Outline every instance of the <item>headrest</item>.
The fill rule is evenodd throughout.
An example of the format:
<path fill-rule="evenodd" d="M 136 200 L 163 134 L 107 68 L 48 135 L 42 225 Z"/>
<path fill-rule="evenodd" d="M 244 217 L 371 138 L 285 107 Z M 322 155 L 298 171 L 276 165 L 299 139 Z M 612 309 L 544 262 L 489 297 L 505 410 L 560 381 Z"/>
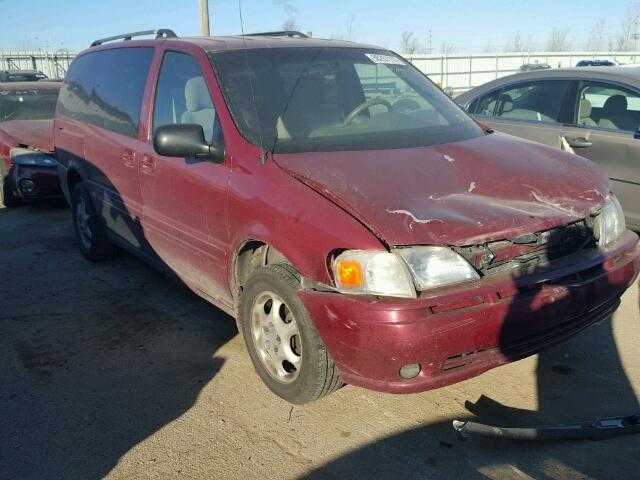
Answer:
<path fill-rule="evenodd" d="M 499 96 L 499 100 L 501 108 L 501 109 L 499 113 L 503 113 L 510 112 L 514 109 L 514 106 L 512 97 L 508 94 L 500 94 Z"/>
<path fill-rule="evenodd" d="M 312 110 L 320 105 L 324 103 L 326 94 L 326 82 L 323 77 L 316 76 L 304 75 L 295 86 L 295 90 L 291 92 L 290 104 L 297 106 L 295 108 L 303 110 Z"/>
<path fill-rule="evenodd" d="M 591 103 L 588 99 L 584 98 L 580 100 L 580 111 L 579 109 L 580 115 L 580 119 L 582 119 L 590 117 L 592 112 L 592 105 Z"/>
<path fill-rule="evenodd" d="M 203 77 L 198 76 L 188 80 L 185 86 L 185 97 L 187 110 L 191 112 L 213 108 L 209 92 Z"/>
<path fill-rule="evenodd" d="M 628 104 L 626 96 L 621 95 L 614 95 L 607 99 L 604 105 L 603 109 L 609 113 L 622 113 L 626 112 Z"/>

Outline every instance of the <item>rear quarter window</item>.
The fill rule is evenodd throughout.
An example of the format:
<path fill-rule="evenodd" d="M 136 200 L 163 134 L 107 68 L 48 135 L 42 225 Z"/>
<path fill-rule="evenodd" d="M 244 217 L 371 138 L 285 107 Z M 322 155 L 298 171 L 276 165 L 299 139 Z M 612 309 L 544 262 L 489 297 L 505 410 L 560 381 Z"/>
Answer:
<path fill-rule="evenodd" d="M 147 46 L 96 51 L 82 55 L 73 62 L 66 76 L 65 81 L 60 93 L 59 106 L 59 114 L 103 128 L 113 132 L 137 138 L 142 100 L 149 70 L 155 51 Z"/>

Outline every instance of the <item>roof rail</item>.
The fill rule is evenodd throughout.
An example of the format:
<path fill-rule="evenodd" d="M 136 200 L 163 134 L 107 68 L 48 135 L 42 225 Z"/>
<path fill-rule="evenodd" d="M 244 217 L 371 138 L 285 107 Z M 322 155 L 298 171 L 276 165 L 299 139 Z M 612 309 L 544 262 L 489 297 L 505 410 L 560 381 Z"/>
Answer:
<path fill-rule="evenodd" d="M 164 38 L 176 38 L 177 36 L 173 30 L 169 29 L 158 29 L 156 30 L 151 30 L 128 33 L 123 34 L 100 39 L 93 41 L 90 46 L 91 47 L 97 46 L 107 42 L 118 40 L 130 41 L 134 37 L 149 35 L 155 35 L 155 39 Z"/>
<path fill-rule="evenodd" d="M 246 34 L 246 36 L 283 36 L 290 37 L 309 38 L 309 36 L 301 32 L 297 31 L 287 30 L 289 31 L 280 31 L 266 32 L 254 33 Z"/>

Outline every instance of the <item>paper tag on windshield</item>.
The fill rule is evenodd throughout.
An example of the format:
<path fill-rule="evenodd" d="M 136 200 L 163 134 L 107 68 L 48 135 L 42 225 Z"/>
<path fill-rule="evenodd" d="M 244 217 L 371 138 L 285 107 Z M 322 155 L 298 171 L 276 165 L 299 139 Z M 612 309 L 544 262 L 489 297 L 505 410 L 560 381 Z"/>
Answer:
<path fill-rule="evenodd" d="M 365 56 L 369 58 L 373 63 L 378 64 L 404 65 L 404 62 L 394 56 L 382 54 L 365 54 Z"/>

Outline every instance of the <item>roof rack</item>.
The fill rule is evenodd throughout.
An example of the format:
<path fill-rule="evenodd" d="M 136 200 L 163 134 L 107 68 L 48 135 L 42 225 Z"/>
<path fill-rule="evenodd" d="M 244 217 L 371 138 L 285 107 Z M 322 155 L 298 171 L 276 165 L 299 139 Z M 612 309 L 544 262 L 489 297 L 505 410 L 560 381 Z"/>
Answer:
<path fill-rule="evenodd" d="M 155 39 L 166 38 L 177 38 L 176 34 L 173 30 L 169 29 L 159 29 L 155 30 L 151 30 L 128 33 L 123 34 L 100 39 L 93 41 L 90 46 L 91 47 L 97 46 L 107 42 L 118 40 L 130 41 L 134 37 L 150 35 L 155 35 Z"/>
<path fill-rule="evenodd" d="M 246 36 L 271 36 L 278 37 L 283 36 L 290 37 L 309 38 L 309 36 L 301 32 L 297 31 L 288 30 L 286 31 L 278 31 L 268 32 L 254 33 L 246 34 Z"/>

